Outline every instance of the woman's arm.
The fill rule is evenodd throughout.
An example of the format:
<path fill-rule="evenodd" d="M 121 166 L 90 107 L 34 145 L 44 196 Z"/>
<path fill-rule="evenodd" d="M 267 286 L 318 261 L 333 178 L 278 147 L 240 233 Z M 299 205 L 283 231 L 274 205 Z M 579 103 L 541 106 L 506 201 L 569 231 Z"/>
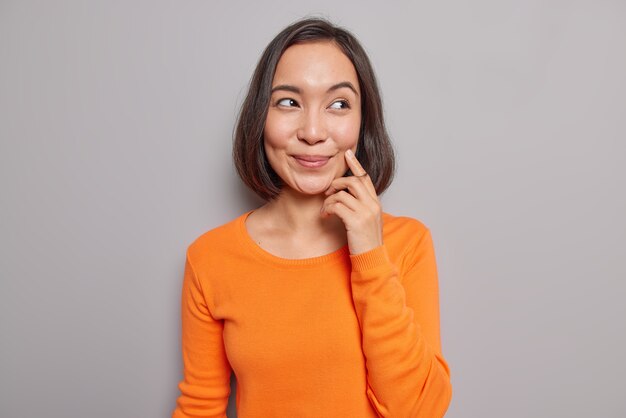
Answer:
<path fill-rule="evenodd" d="M 225 418 L 228 399 L 230 392 L 230 381 L 231 369 L 226 357 L 222 335 L 224 322 L 213 319 L 206 301 L 202 287 L 190 261 L 188 250 L 185 267 L 182 291 L 181 309 L 182 331 L 182 353 L 184 369 L 184 377 L 178 386 L 181 393 L 177 400 L 177 406 L 173 413 L 172 418 L 218 418 Z"/>
<path fill-rule="evenodd" d="M 368 397 L 381 417 L 415 417 L 434 418 L 444 416 L 451 399 L 451 389 L 449 369 L 440 351 L 438 281 L 434 250 L 429 230 L 423 227 L 417 228 L 407 222 L 402 231 L 405 252 L 400 258 L 403 266 L 401 270 L 390 261 L 383 239 L 382 208 L 372 181 L 352 152 L 347 149 L 345 159 L 354 176 L 337 178 L 331 183 L 321 211 L 323 216 L 334 214 L 342 220 L 346 229 L 352 264 L 351 282 L 353 299 L 362 334 L 362 345 L 368 373 Z"/>
<path fill-rule="evenodd" d="M 364 253 L 351 256 L 352 266 L 351 282 L 353 298 L 362 333 L 362 343 L 368 374 L 367 395 L 381 417 L 421 417 L 428 418 L 443 417 L 449 405 L 452 393 L 449 368 L 441 353 L 439 323 L 438 281 L 434 250 L 430 233 L 427 228 L 413 245 L 408 247 L 404 259 L 406 263 L 402 273 L 389 259 L 384 245 Z"/>

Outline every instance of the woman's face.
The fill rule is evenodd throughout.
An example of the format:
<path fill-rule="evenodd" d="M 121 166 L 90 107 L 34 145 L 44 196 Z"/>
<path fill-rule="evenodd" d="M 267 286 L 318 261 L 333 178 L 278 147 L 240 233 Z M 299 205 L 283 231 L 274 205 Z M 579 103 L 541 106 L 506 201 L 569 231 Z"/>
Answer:
<path fill-rule="evenodd" d="M 279 60 L 273 80 L 271 97 L 264 132 L 265 151 L 270 164 L 283 181 L 286 187 L 307 195 L 323 193 L 335 178 L 342 176 L 347 169 L 344 153 L 349 148 L 356 152 L 361 120 L 361 98 L 356 70 L 347 56 L 333 42 L 313 42 L 294 45 L 288 48 Z"/>

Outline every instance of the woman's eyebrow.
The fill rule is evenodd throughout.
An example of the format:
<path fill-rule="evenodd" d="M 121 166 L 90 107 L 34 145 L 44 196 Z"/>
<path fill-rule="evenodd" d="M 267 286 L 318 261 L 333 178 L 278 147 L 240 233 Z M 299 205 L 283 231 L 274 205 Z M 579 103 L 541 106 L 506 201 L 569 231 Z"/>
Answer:
<path fill-rule="evenodd" d="M 356 89 L 351 82 L 347 81 L 343 81 L 332 86 L 326 91 L 329 92 L 342 88 L 348 88 L 354 92 L 357 96 L 359 95 Z"/>
<path fill-rule="evenodd" d="M 301 94 L 301 89 L 295 86 L 286 84 L 282 84 L 276 86 L 271 89 L 271 94 L 279 90 L 292 92 L 297 94 Z M 345 81 L 335 84 L 328 89 L 327 92 L 328 93 L 341 88 L 348 88 L 354 92 L 357 96 L 359 95 L 356 89 L 352 83 L 348 81 Z"/>
<path fill-rule="evenodd" d="M 301 90 L 297 87 L 296 86 L 283 84 L 284 85 L 278 85 L 272 88 L 271 93 L 273 93 L 276 91 L 280 90 L 292 92 L 297 94 L 301 94 Z"/>

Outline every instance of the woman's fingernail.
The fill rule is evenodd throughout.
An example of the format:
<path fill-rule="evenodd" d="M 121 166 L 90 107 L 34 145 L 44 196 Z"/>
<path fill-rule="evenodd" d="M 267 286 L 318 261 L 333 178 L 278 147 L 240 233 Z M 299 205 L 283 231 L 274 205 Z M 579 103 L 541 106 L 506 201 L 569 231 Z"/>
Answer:
<path fill-rule="evenodd" d="M 345 153 L 347 153 L 345 154 L 349 156 L 347 157 L 354 157 L 354 154 L 351 149 L 347 149 Z"/>

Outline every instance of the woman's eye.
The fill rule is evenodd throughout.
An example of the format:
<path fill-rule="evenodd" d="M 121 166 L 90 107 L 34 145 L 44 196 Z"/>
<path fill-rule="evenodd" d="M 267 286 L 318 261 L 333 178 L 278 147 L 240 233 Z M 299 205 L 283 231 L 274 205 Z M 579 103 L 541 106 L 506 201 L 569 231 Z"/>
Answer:
<path fill-rule="evenodd" d="M 334 102 L 329 106 L 332 109 L 346 109 L 350 108 L 349 104 L 347 101 L 343 100 L 338 100 Z"/>
<path fill-rule="evenodd" d="M 283 99 L 282 99 L 277 102 L 277 105 L 281 106 L 290 107 L 294 107 L 298 105 L 298 104 L 295 100 L 287 98 Z"/>

